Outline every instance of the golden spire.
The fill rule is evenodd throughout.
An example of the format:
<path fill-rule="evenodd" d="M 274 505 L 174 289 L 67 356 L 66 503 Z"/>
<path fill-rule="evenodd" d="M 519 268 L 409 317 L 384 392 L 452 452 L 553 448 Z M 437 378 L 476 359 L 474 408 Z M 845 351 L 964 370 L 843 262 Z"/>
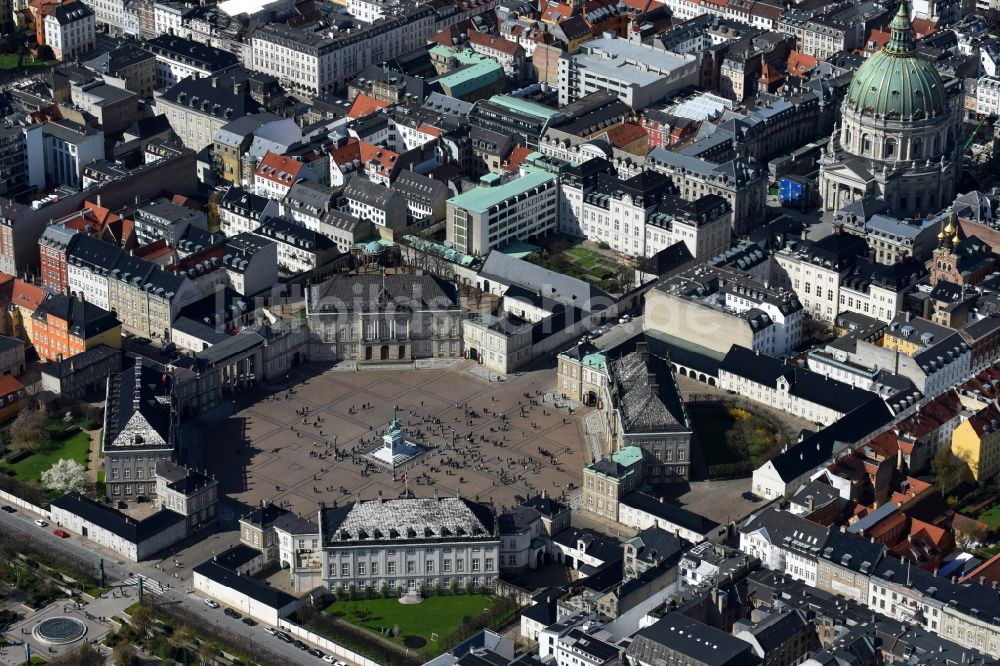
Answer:
<path fill-rule="evenodd" d="M 948 237 L 952 237 L 956 232 L 956 230 L 952 223 L 954 217 L 954 213 L 952 212 L 948 220 L 947 226 L 944 228 L 943 233 Z"/>

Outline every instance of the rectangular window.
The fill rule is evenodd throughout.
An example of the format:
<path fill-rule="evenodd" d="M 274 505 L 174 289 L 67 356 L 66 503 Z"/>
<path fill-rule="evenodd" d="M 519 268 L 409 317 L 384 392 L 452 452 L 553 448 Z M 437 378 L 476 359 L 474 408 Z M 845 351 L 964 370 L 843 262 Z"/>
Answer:
<path fill-rule="evenodd" d="M 379 563 L 377 562 L 372 562 L 371 565 L 371 575 L 376 577 L 379 573 Z"/>
<path fill-rule="evenodd" d="M 341 566 L 341 577 L 349 577 L 350 573 L 350 565 L 344 562 Z M 256 542 L 256 537 L 255 540 Z"/>
<path fill-rule="evenodd" d="M 426 573 L 430 574 L 434 572 L 434 562 L 432 561 L 426 561 L 425 564 L 425 573 Z"/>
<path fill-rule="evenodd" d="M 390 560 L 387 564 L 387 575 L 396 575 L 396 562 Z"/>
<path fill-rule="evenodd" d="M 358 575 L 361 576 L 365 576 L 366 574 L 366 563 L 364 562 L 359 562 L 357 566 Z"/>
<path fill-rule="evenodd" d="M 413 561 L 407 561 L 406 564 L 406 573 L 415 573 L 415 562 Z"/>

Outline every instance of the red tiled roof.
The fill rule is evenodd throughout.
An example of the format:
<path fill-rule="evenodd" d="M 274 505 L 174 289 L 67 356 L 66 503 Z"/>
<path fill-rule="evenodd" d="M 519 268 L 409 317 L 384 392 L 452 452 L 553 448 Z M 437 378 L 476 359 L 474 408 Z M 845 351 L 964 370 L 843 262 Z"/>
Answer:
<path fill-rule="evenodd" d="M 535 151 L 525 147 L 515 146 L 511 152 L 506 161 L 505 169 L 509 172 L 516 172 L 522 163 L 523 164 L 529 154 Z"/>
<path fill-rule="evenodd" d="M 916 18 L 911 21 L 916 38 L 920 39 L 924 38 L 936 32 L 936 21 L 928 19 Z"/>
<path fill-rule="evenodd" d="M 362 93 L 357 95 L 346 115 L 350 118 L 355 119 L 362 118 L 372 114 L 379 110 L 389 106 L 388 102 L 372 97 Z"/>
<path fill-rule="evenodd" d="M 24 389 L 24 385 L 14 377 L 11 375 L 5 375 L 0 378 L 0 397 L 5 397 L 15 393 Z"/>
<path fill-rule="evenodd" d="M 971 571 L 961 582 L 978 582 L 981 576 L 985 578 L 985 583 L 990 584 L 996 582 L 1000 582 L 1000 553 L 998 553 Z"/>
<path fill-rule="evenodd" d="M 782 7 L 781 7 L 760 2 L 755 2 L 750 10 L 750 14 L 753 16 L 757 16 L 774 21 L 778 21 L 784 11 Z"/>
<path fill-rule="evenodd" d="M 767 63 L 765 63 L 762 68 L 762 73 L 760 79 L 765 82 L 769 83 L 781 80 L 783 78 L 783 74 L 778 70 L 772 67 Z"/>
<path fill-rule="evenodd" d="M 817 66 L 818 62 L 816 58 L 807 54 L 797 51 L 792 51 L 789 55 L 787 63 L 787 71 L 792 74 L 797 76 L 801 76 L 811 71 Z"/>
<path fill-rule="evenodd" d="M 343 165 L 356 159 L 360 159 L 360 143 L 358 139 L 352 137 L 347 139 L 344 145 L 338 147 L 330 148 L 329 153 L 331 160 L 338 165 Z"/>
<path fill-rule="evenodd" d="M 640 140 L 643 136 L 647 136 L 646 130 L 638 124 L 632 123 L 625 123 L 611 128 L 607 130 L 608 141 L 614 146 L 620 148 L 630 145 L 636 141 Z"/>
<path fill-rule="evenodd" d="M 877 28 L 873 28 L 870 33 L 869 37 L 865 44 L 864 53 L 872 54 L 880 50 L 891 37 L 889 31 Z"/>
<path fill-rule="evenodd" d="M 42 289 L 24 282 L 18 279 L 15 279 L 11 296 L 11 304 L 16 306 L 23 307 L 34 312 L 46 298 L 46 292 Z"/>
<path fill-rule="evenodd" d="M 275 182 L 290 185 L 295 182 L 304 164 L 296 159 L 268 151 L 262 159 L 256 170 L 257 177 L 262 177 Z"/>
<path fill-rule="evenodd" d="M 541 20 L 556 23 L 572 15 L 572 9 L 570 5 L 564 4 L 557 2 L 549 2 L 543 11 Z"/>
<path fill-rule="evenodd" d="M 637 13 L 642 12 L 646 6 L 647 0 L 624 0 L 624 7 L 628 9 L 633 10 Z M 664 4 L 655 0 L 649 0 L 649 8 L 645 10 L 649 12 L 664 6 Z"/>
<path fill-rule="evenodd" d="M 984 408 L 969 418 L 968 421 L 971 426 L 980 437 L 987 433 L 987 428 L 991 431 L 997 429 L 992 425 L 1000 419 L 1000 410 L 995 402 L 991 402 Z"/>
<path fill-rule="evenodd" d="M 361 161 L 366 169 L 371 162 L 378 162 L 377 171 L 385 175 L 391 173 L 398 165 L 399 154 L 386 148 L 365 142 L 361 142 L 360 147 Z"/>
<path fill-rule="evenodd" d="M 166 240 L 162 238 L 134 250 L 134 255 L 147 260 L 152 260 L 170 253 L 172 251 Z"/>
<path fill-rule="evenodd" d="M 511 56 L 516 55 L 517 51 L 522 48 L 519 44 L 500 37 L 477 31 L 470 31 L 468 34 L 468 40 L 470 44 L 481 46 L 487 48 L 494 49 Z"/>
<path fill-rule="evenodd" d="M 438 137 L 442 136 L 442 131 L 436 127 L 426 123 L 423 123 L 416 128 L 420 132 L 431 136 Z"/>

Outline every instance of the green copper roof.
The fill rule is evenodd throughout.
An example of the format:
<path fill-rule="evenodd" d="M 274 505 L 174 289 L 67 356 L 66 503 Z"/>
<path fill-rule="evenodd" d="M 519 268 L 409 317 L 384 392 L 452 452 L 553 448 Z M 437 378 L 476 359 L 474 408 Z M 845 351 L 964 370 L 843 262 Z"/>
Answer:
<path fill-rule="evenodd" d="M 493 206 L 554 180 L 554 176 L 546 172 L 529 167 L 525 167 L 522 171 L 522 175 L 514 177 L 504 183 L 496 184 L 497 178 L 489 179 L 484 178 L 488 183 L 448 199 L 448 202 L 456 207 L 468 210 L 475 213 L 484 214 Z"/>
<path fill-rule="evenodd" d="M 641 448 L 637 446 L 626 446 L 612 454 L 612 459 L 619 464 L 627 468 L 643 460 L 643 453 Z"/>
<path fill-rule="evenodd" d="M 431 53 L 443 60 L 451 59 L 458 62 L 460 68 L 439 78 L 438 82 L 449 96 L 459 98 L 467 95 L 504 79 L 503 67 L 498 61 L 468 49 L 451 48 L 439 45 L 431 49 Z"/>
<path fill-rule="evenodd" d="M 915 43 L 909 15 L 909 2 L 904 0 L 890 25 L 891 38 L 881 50 L 870 57 L 855 73 L 847 94 L 847 106 L 865 114 L 895 119 L 917 119 L 936 116 L 947 112 L 947 102 L 942 79 L 936 69 L 915 51 Z"/>

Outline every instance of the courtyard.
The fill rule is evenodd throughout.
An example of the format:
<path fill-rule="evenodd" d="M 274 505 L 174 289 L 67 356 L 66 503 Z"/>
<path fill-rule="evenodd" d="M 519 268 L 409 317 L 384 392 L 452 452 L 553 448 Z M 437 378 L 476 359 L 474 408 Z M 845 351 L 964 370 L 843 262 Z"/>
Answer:
<path fill-rule="evenodd" d="M 461 361 L 447 368 L 341 371 L 310 364 L 289 376 L 287 387 L 263 387 L 241 396 L 235 414 L 209 426 L 203 431 L 202 465 L 220 480 L 220 491 L 247 509 L 268 500 L 312 519 L 319 507 L 381 496 L 394 499 L 407 489 L 415 496 L 456 495 L 493 504 L 499 512 L 543 490 L 553 497 L 571 496 L 577 492 L 582 467 L 588 462 L 582 420 L 590 410 L 583 408 L 570 410 L 566 402 L 545 394 L 554 384 L 553 370 L 546 368 L 525 372 L 501 381 L 488 381 L 473 362 Z M 429 449 L 413 462 L 393 470 L 372 465 L 362 454 L 377 443 L 395 415 L 410 439 Z"/>
<path fill-rule="evenodd" d="M 619 294 L 631 287 L 634 280 L 634 268 L 627 264 L 610 249 L 599 247 L 596 243 L 585 241 L 570 245 L 565 239 L 555 238 L 545 247 L 525 257 L 525 260 L 566 275 L 587 281 L 612 294 Z"/>

